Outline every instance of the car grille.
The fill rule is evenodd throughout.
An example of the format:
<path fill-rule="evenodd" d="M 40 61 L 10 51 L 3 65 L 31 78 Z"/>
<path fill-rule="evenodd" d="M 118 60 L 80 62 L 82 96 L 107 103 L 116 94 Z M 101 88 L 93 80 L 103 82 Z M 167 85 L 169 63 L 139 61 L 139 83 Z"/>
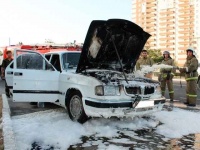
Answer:
<path fill-rule="evenodd" d="M 126 93 L 129 94 L 141 94 L 141 88 L 139 87 L 125 87 Z"/>
<path fill-rule="evenodd" d="M 144 95 L 150 94 L 154 93 L 154 87 L 145 87 L 144 91 Z"/>

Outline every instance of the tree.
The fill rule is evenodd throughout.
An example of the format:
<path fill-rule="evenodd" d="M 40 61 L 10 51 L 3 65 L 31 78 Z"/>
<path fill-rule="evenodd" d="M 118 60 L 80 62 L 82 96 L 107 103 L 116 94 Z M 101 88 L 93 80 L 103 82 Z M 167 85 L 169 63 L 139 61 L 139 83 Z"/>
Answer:
<path fill-rule="evenodd" d="M 147 41 L 144 47 L 145 51 L 146 49 L 148 53 L 148 56 L 152 58 L 153 59 L 155 63 L 160 63 L 161 62 L 163 58 L 162 53 L 160 49 L 151 49 L 150 43 L 148 42 Z"/>
<path fill-rule="evenodd" d="M 149 49 L 147 50 L 149 57 L 151 57 L 154 61 L 156 63 L 160 63 L 161 62 L 163 58 L 162 53 L 160 49 Z"/>

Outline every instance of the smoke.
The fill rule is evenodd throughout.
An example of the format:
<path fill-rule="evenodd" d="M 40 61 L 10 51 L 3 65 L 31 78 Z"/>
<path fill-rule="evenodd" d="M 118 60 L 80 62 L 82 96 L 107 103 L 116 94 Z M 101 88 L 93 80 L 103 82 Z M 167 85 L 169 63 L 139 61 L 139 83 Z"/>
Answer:
<path fill-rule="evenodd" d="M 167 65 L 163 64 L 161 64 L 157 65 L 159 64 L 155 64 L 151 66 L 147 65 L 145 65 L 141 66 L 141 70 L 138 70 L 134 72 L 134 76 L 137 77 L 144 77 L 145 74 L 153 72 L 162 68 L 173 68 L 174 66 Z"/>

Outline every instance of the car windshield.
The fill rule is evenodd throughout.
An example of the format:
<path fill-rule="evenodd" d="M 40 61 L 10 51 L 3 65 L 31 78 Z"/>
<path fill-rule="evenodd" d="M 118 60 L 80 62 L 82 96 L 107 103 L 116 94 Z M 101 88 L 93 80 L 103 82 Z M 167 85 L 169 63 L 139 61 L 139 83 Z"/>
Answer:
<path fill-rule="evenodd" d="M 69 68 L 72 68 L 70 69 L 75 68 L 76 68 L 78 64 L 80 56 L 80 53 L 66 53 L 62 55 L 63 59 L 63 65 L 65 70 Z"/>

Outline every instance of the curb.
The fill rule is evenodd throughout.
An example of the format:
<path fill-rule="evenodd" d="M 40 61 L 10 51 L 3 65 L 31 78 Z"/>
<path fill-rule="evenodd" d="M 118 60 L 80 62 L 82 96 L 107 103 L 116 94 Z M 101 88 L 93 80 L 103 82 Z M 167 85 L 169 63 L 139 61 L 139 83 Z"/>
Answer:
<path fill-rule="evenodd" d="M 16 150 L 15 138 L 12 126 L 12 122 L 10 114 L 11 114 L 10 108 L 8 102 L 8 100 L 5 94 L 2 94 L 3 105 L 2 112 L 2 118 L 3 130 L 4 146 L 4 150 Z"/>

